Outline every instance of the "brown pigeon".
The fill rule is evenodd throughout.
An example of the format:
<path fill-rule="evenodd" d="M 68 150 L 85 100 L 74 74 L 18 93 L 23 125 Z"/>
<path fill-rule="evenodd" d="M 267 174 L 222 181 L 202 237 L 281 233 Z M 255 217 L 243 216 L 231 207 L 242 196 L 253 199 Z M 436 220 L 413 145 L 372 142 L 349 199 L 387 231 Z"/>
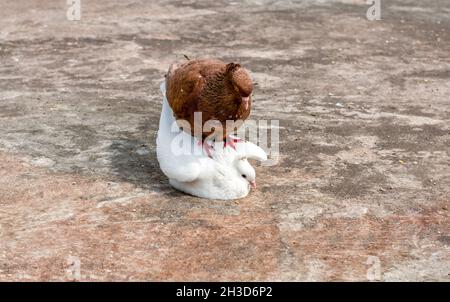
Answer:
<path fill-rule="evenodd" d="M 236 63 L 226 63 L 217 59 L 195 59 L 182 63 L 181 65 L 173 64 L 166 75 L 166 96 L 176 119 L 188 121 L 190 125 L 190 134 L 194 135 L 204 143 L 207 137 L 216 140 L 225 140 L 224 146 L 229 145 L 234 148 L 239 139 L 228 137 L 237 127 L 241 126 L 243 122 L 250 114 L 253 83 L 248 71 Z M 217 128 L 221 128 L 219 132 L 215 127 L 211 127 L 210 131 L 201 132 L 201 138 L 194 130 L 194 112 L 201 112 L 202 116 L 201 127 L 209 120 L 216 120 L 220 122 Z M 226 124 L 227 119 L 235 122 L 233 129 L 227 129 Z M 209 156 L 211 147 L 206 143 L 205 150 Z"/>

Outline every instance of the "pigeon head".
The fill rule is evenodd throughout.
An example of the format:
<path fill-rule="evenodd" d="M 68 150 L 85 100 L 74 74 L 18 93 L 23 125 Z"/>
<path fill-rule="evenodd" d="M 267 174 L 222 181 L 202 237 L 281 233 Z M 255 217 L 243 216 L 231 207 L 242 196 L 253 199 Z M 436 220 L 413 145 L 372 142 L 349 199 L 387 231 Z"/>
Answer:
<path fill-rule="evenodd" d="M 254 189 L 256 189 L 256 173 L 253 167 L 251 166 L 246 157 L 241 157 L 236 159 L 235 164 L 236 167 L 240 177 L 249 183 L 250 186 Z"/>
<path fill-rule="evenodd" d="M 229 75 L 232 85 L 236 94 L 238 98 L 237 99 L 241 101 L 244 108 L 248 110 L 253 90 L 253 84 L 252 80 L 248 71 L 242 68 L 240 64 L 233 63 L 229 63 L 226 70 Z"/>

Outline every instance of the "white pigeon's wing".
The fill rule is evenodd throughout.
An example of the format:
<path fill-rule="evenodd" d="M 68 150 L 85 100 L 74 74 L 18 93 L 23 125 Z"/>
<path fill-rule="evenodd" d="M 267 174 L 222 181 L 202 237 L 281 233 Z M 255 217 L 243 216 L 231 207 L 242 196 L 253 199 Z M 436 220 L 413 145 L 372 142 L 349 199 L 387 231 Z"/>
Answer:
<path fill-rule="evenodd" d="M 160 168 L 167 177 L 171 179 L 174 179 L 180 182 L 191 182 L 199 178 L 201 171 L 201 163 L 190 160 L 190 162 L 185 162 L 185 164 L 180 165 L 184 160 L 181 158 L 175 162 L 173 160 L 162 158 L 160 157 L 165 157 L 158 154 L 158 160 L 160 164 Z"/>
<path fill-rule="evenodd" d="M 267 160 L 267 155 L 265 151 L 260 147 L 250 142 L 245 142 L 243 143 L 237 143 L 237 147 L 236 149 L 239 155 L 240 156 L 245 157 L 251 159 L 257 160 L 262 162 Z"/>
<path fill-rule="evenodd" d="M 213 177 L 217 173 L 217 169 L 214 161 L 208 157 L 200 158 L 193 160 L 192 156 L 177 156 L 175 162 L 173 158 L 166 159 L 162 154 L 157 154 L 161 169 L 165 175 L 169 178 L 174 179 L 180 182 L 190 182 L 194 181 L 198 179 L 204 179 Z"/>

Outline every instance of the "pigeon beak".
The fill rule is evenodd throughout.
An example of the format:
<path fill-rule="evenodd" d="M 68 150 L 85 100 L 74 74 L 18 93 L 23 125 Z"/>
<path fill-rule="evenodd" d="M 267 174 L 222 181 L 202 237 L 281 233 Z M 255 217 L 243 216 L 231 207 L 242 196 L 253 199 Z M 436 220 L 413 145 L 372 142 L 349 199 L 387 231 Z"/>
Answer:
<path fill-rule="evenodd" d="M 242 97 L 242 102 L 244 106 L 245 110 L 248 110 L 249 104 L 249 97 Z"/>
<path fill-rule="evenodd" d="M 257 188 L 256 183 L 256 181 L 252 181 L 250 182 L 249 182 L 252 189 L 256 189 Z"/>

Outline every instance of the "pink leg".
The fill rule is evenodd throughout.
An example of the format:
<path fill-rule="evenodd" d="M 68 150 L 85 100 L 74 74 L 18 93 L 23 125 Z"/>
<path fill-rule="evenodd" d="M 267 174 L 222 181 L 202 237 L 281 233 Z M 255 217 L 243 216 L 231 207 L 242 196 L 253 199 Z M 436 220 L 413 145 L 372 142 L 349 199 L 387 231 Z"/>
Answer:
<path fill-rule="evenodd" d="M 231 146 L 235 151 L 236 149 L 236 143 L 241 142 L 242 142 L 242 139 L 229 136 L 228 135 L 224 144 L 224 148 L 228 146 L 228 145 Z"/>

